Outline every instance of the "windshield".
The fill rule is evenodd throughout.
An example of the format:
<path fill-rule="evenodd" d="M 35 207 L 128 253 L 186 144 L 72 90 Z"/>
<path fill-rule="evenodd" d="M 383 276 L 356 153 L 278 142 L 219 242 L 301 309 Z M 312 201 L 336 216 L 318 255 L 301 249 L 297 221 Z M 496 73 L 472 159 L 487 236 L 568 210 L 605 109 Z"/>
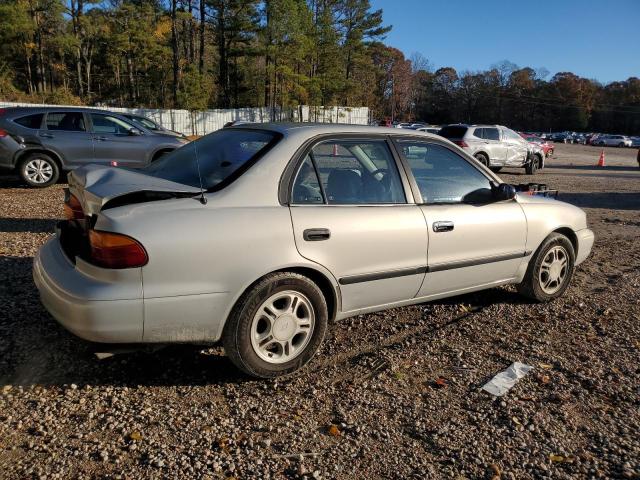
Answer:
<path fill-rule="evenodd" d="M 162 157 L 143 170 L 146 174 L 195 187 L 200 187 L 196 157 L 197 152 L 203 189 L 210 190 L 220 188 L 238 176 L 279 139 L 279 135 L 271 131 L 228 128 L 216 131 L 184 146 Z"/>
<path fill-rule="evenodd" d="M 136 124 L 138 124 L 150 130 L 157 131 L 161 130 L 162 128 L 158 125 L 152 121 L 144 117 L 140 117 L 133 116 L 129 117 L 128 118 Z"/>

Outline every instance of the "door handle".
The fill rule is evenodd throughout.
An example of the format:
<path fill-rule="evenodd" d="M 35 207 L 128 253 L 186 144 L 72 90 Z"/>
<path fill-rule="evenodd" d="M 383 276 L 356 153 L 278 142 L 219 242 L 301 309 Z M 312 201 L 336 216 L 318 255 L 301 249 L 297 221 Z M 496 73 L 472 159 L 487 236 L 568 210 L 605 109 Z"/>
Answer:
<path fill-rule="evenodd" d="M 103 141 L 107 141 L 108 139 L 109 138 L 105 136 L 102 136 L 98 137 L 94 137 L 95 140 Z"/>
<path fill-rule="evenodd" d="M 54 138 L 54 135 L 47 133 L 40 133 L 39 136 L 45 138 Z"/>
<path fill-rule="evenodd" d="M 304 230 L 303 235 L 303 239 L 306 241 L 319 241 L 328 240 L 331 235 L 330 230 L 325 228 L 313 228 Z"/>
<path fill-rule="evenodd" d="M 454 223 L 451 221 L 435 221 L 437 222 L 433 222 L 433 226 L 432 227 L 434 232 L 444 232 L 453 231 L 454 229 Z"/>

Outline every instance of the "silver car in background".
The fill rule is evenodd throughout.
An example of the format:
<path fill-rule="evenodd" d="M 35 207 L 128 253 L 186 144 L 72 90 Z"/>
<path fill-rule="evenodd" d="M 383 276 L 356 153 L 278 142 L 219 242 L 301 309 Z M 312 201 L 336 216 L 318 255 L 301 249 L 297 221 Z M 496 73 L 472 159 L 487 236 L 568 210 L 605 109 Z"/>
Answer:
<path fill-rule="evenodd" d="M 603 146 L 627 147 L 631 147 L 633 143 L 630 138 L 622 135 L 600 135 L 592 145 Z"/>
<path fill-rule="evenodd" d="M 541 148 L 536 144 L 527 141 L 514 131 L 506 127 L 498 125 L 475 125 L 455 124 L 442 127 L 438 134 L 448 139 L 463 149 L 481 163 L 496 172 L 505 167 L 514 167 L 525 168 L 527 174 L 535 174 L 537 170 L 544 168 L 545 155 Z"/>
<path fill-rule="evenodd" d="M 15 107 L 0 110 L 0 168 L 16 172 L 24 182 L 33 187 L 46 187 L 55 183 L 63 171 L 68 171 L 90 163 L 139 168 L 147 165 L 161 156 L 184 145 L 188 140 L 164 129 L 154 130 L 143 124 L 139 117 L 137 123 L 120 114 L 98 109 L 67 107 Z"/>
<path fill-rule="evenodd" d="M 576 267 L 588 257 L 595 238 L 581 209 L 549 198 L 521 195 L 473 158 L 444 138 L 411 130 L 324 124 L 255 124 L 222 129 L 173 152 L 140 171 L 92 165 L 71 172 L 65 207 L 67 220 L 58 223 L 57 234 L 41 247 L 34 260 L 33 274 L 43 305 L 68 330 L 89 341 L 116 343 L 222 342 L 227 355 L 242 370 L 256 377 L 270 377 L 290 373 L 307 363 L 318 349 L 330 322 L 349 316 L 428 301 L 513 283 L 521 293 L 538 301 L 550 301 L 565 293 Z"/>

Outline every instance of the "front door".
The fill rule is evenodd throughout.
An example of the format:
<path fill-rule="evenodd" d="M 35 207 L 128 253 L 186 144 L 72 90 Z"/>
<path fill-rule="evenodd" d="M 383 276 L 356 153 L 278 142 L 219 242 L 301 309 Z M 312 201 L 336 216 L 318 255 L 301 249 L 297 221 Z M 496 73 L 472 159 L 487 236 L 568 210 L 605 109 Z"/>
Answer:
<path fill-rule="evenodd" d="M 383 138 L 351 139 L 337 137 L 320 141 L 310 149 L 298 171 L 291 194 L 290 208 L 297 249 L 302 256 L 324 266 L 335 276 L 341 286 L 342 310 L 346 312 L 393 303 L 415 297 L 424 278 L 428 237 L 424 218 L 419 206 L 408 203 L 405 193 L 406 180 L 401 177 L 387 141 Z"/>
<path fill-rule="evenodd" d="M 421 208 L 426 219 L 429 234 L 428 269 L 425 280 L 418 295 L 419 297 L 440 295 L 503 282 L 514 278 L 525 254 L 526 234 L 527 229 L 525 215 L 517 200 L 494 201 L 489 178 L 477 167 L 460 155 L 444 145 L 418 140 L 397 140 L 397 146 L 409 165 L 422 198 Z"/>
<path fill-rule="evenodd" d="M 503 132 L 507 146 L 507 165 L 521 166 L 525 164 L 526 162 L 528 151 L 528 144 L 522 137 L 515 132 L 509 129 L 504 129 Z"/>
<path fill-rule="evenodd" d="M 95 163 L 110 165 L 116 162 L 118 166 L 133 167 L 142 167 L 146 165 L 149 146 L 149 139 L 140 130 L 117 117 L 105 114 L 90 113 L 94 145 L 94 159 Z"/>

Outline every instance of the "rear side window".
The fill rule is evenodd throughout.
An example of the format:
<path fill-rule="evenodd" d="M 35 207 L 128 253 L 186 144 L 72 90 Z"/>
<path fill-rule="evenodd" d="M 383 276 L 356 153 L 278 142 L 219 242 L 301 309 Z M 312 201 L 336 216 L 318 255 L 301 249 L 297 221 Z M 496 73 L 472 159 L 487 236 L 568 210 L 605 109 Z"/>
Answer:
<path fill-rule="evenodd" d="M 452 139 L 453 138 L 458 139 L 463 138 L 469 128 L 465 126 L 453 125 L 443 127 L 438 134 L 448 139 Z"/>
<path fill-rule="evenodd" d="M 292 202 L 295 204 L 320 204 L 324 203 L 321 189 L 316 172 L 311 159 L 311 155 L 307 155 L 297 174 L 292 193 Z"/>
<path fill-rule="evenodd" d="M 483 128 L 475 128 L 473 132 L 473 136 L 480 139 L 484 139 L 484 133 L 485 129 Z"/>
<path fill-rule="evenodd" d="M 390 204 L 407 203 L 395 161 L 385 140 L 358 140 L 336 139 L 321 142 L 315 145 L 308 156 L 311 166 L 306 159 L 296 178 L 292 197 L 294 203 L 318 203 L 316 190 L 325 195 L 327 204 L 349 205 L 366 204 Z"/>
<path fill-rule="evenodd" d="M 47 114 L 46 126 L 48 130 L 59 131 L 66 131 L 85 132 L 86 128 L 83 114 L 79 112 L 52 112 Z"/>
<path fill-rule="evenodd" d="M 37 114 L 29 115 L 17 118 L 12 121 L 24 127 L 31 129 L 40 129 L 44 115 L 43 113 Z"/>

